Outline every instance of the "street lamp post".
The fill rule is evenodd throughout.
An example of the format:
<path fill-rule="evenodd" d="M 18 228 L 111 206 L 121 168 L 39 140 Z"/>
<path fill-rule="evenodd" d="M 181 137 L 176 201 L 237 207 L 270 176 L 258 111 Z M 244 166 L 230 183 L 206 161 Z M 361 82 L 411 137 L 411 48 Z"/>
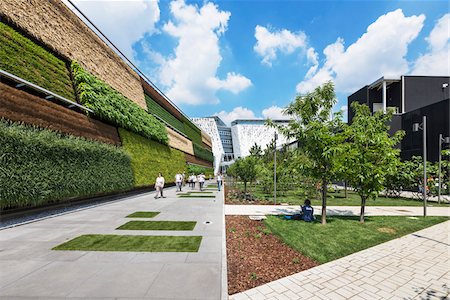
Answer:
<path fill-rule="evenodd" d="M 277 137 L 277 132 L 274 133 L 274 134 L 274 203 L 276 206 L 276 194 L 277 196 L 276 189 L 276 149 L 277 151 L 276 147 L 278 135 Z"/>
<path fill-rule="evenodd" d="M 442 203 L 441 202 L 441 190 L 442 186 L 441 181 L 441 167 L 442 147 L 442 143 L 450 143 L 450 137 L 447 137 L 443 138 L 441 133 L 440 135 L 439 133 L 439 155 L 438 174 L 438 204 Z"/>
<path fill-rule="evenodd" d="M 423 131 L 423 183 L 423 192 L 422 190 L 423 196 L 423 203 L 424 207 L 423 214 L 424 212 L 424 217 L 426 217 L 426 201 L 427 203 L 426 194 L 427 181 L 426 170 L 427 155 L 426 140 L 426 116 L 423 116 L 422 123 L 414 123 L 413 126 L 413 131 L 416 132 L 420 129 Z"/>

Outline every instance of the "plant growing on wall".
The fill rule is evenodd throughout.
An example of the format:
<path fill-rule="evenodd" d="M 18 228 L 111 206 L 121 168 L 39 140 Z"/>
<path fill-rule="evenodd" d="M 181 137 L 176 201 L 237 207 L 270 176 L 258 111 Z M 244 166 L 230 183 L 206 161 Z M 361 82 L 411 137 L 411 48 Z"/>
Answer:
<path fill-rule="evenodd" d="M 159 142 L 164 144 L 168 144 L 168 136 L 167 131 L 163 123 L 158 120 L 143 109 L 102 81 L 86 71 L 75 61 L 71 65 L 72 71 L 80 101 L 84 105 L 94 111 L 95 115 L 102 120 L 114 125 L 127 129 L 142 136 Z"/>
<path fill-rule="evenodd" d="M 117 147 L 72 136 L 68 136 L 52 131 L 0 120 L 0 209 L 38 206 L 51 202 L 60 202 L 68 198 L 92 196 L 101 193 L 117 192 L 131 189 L 133 185 L 133 177 L 130 160 L 126 153 Z"/>
<path fill-rule="evenodd" d="M 194 155 L 197 157 L 207 161 L 212 162 L 214 161 L 214 157 L 212 152 L 195 143 L 193 143 Z"/>

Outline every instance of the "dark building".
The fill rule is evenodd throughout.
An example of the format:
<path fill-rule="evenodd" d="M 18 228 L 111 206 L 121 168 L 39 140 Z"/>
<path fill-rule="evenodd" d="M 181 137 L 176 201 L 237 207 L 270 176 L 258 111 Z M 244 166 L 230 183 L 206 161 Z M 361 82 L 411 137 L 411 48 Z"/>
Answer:
<path fill-rule="evenodd" d="M 397 78 L 392 78 L 382 77 L 371 84 L 365 86 L 348 97 L 348 123 L 350 124 L 354 116 L 351 106 L 351 102 L 357 102 L 368 105 L 372 112 L 382 111 L 386 112 L 389 108 L 395 111 L 391 124 L 390 132 L 393 133 L 399 130 L 404 130 L 406 134 L 400 145 L 402 159 L 409 159 L 413 156 L 422 156 L 422 131 L 413 132 L 413 123 L 421 123 L 423 115 L 427 117 L 427 157 L 429 161 L 438 161 L 439 133 L 446 137 L 450 136 L 450 106 L 449 85 L 450 77 L 446 76 L 401 76 Z"/>

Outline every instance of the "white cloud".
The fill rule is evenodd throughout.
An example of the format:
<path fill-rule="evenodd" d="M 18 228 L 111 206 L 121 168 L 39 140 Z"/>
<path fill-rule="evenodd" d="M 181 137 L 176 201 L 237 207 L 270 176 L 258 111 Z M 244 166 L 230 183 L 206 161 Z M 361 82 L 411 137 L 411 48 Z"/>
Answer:
<path fill-rule="evenodd" d="M 450 61 L 449 57 L 450 49 L 450 14 L 446 14 L 439 19 L 426 40 L 428 44 L 428 51 L 417 59 L 412 70 L 411 74 L 416 75 L 450 75 Z"/>
<path fill-rule="evenodd" d="M 99 1 L 91 1 L 73 0 L 74 4 L 116 45 L 129 59 L 133 59 L 133 52 L 132 45 L 136 42 L 143 38 L 146 33 L 155 33 L 155 24 L 160 20 L 160 11 L 157 0 L 112 1 L 111 0 Z M 67 6 L 72 9 L 72 7 L 67 1 L 63 1 Z"/>
<path fill-rule="evenodd" d="M 352 92 L 364 85 L 373 81 L 382 76 L 406 74 L 409 71 L 408 62 L 405 58 L 409 44 L 416 38 L 422 29 L 425 18 L 424 15 L 406 17 L 401 9 L 398 9 L 381 16 L 367 28 L 366 32 L 354 43 L 345 49 L 344 40 L 339 37 L 335 43 L 329 45 L 324 49 L 325 61 L 322 67 L 315 70 L 311 68 L 307 78 L 297 85 L 297 92 L 301 93 L 305 93 L 328 80 L 334 80 L 337 92 Z"/>
<path fill-rule="evenodd" d="M 274 105 L 275 106 L 272 106 L 263 110 L 262 111 L 262 115 L 264 119 L 268 119 L 268 118 L 276 120 L 280 120 L 281 119 L 283 120 L 290 119 L 290 117 L 286 115 L 283 114 L 283 112 L 284 108 L 279 107 Z"/>
<path fill-rule="evenodd" d="M 251 81 L 242 75 L 230 72 L 224 80 L 215 77 L 222 59 L 220 52 L 219 41 L 220 36 L 226 31 L 230 13 L 225 11 L 220 11 L 217 5 L 209 2 L 200 7 L 193 5 L 188 5 L 182 0 L 175 0 L 170 3 L 170 10 L 173 20 L 163 25 L 163 31 L 178 40 L 178 44 L 173 55 L 165 58 L 161 61 L 161 57 L 158 57 L 160 66 L 156 74 L 160 83 L 166 87 L 166 94 L 176 103 L 201 104 L 219 102 L 215 94 L 219 89 L 229 91 L 233 93 L 238 93 L 251 85 Z"/>
<path fill-rule="evenodd" d="M 305 33 L 301 31 L 297 33 L 293 33 L 286 29 L 284 29 L 277 31 L 275 30 L 271 32 L 269 27 L 269 29 L 263 26 L 257 25 L 255 28 L 255 37 L 257 41 L 253 49 L 258 54 L 262 57 L 262 63 L 271 66 L 273 61 L 277 58 L 277 52 L 285 54 L 289 54 L 293 53 L 296 49 L 304 49 L 307 43 Z"/>
<path fill-rule="evenodd" d="M 341 105 L 340 111 L 344 112 L 344 113 L 348 112 L 348 106 L 347 105 L 343 105 L 342 107 Z"/>
<path fill-rule="evenodd" d="M 254 113 L 254 112 L 247 108 L 241 107 L 235 107 L 231 112 L 221 111 L 219 113 L 215 113 L 214 115 L 220 117 L 228 126 L 230 125 L 232 121 L 239 119 L 255 119 L 256 117 Z"/>

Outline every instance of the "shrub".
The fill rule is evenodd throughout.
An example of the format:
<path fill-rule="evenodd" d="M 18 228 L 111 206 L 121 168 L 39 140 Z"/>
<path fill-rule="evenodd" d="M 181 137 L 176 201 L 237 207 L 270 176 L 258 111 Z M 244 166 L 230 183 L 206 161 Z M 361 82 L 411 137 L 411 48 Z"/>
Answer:
<path fill-rule="evenodd" d="M 87 140 L 72 136 L 68 136 L 52 131 L 0 120 L 0 209 L 36 206 L 52 202 L 59 202 L 69 198 L 90 196 L 97 194 L 127 190 L 133 188 L 133 176 L 129 157 L 120 149 L 110 145 Z"/>
<path fill-rule="evenodd" d="M 0 22 L 0 68 L 6 71 L 71 100 L 75 99 L 74 91 L 70 77 L 70 73 L 64 61 L 58 58 L 54 55 L 4 23 Z"/>
<path fill-rule="evenodd" d="M 153 185 L 158 174 L 158 172 L 161 172 L 165 178 L 166 182 L 174 182 L 175 173 L 186 171 L 186 165 L 184 155 L 184 153 L 165 145 L 152 141 L 123 129 L 119 127 L 119 132 L 122 142 L 123 149 L 128 153 L 131 158 L 131 163 L 134 175 L 136 186 L 140 186 Z"/>
<path fill-rule="evenodd" d="M 72 62 L 71 66 L 74 79 L 81 103 L 94 111 L 95 116 L 109 123 L 129 130 L 142 136 L 159 142 L 164 144 L 168 144 L 168 138 L 167 131 L 163 123 L 158 120 L 143 109 L 105 83 L 86 71 L 76 62 Z"/>
<path fill-rule="evenodd" d="M 201 173 L 202 173 L 207 176 L 214 176 L 214 169 L 209 167 L 205 167 L 197 165 L 188 164 L 187 168 L 188 174 L 193 174 L 197 175 Z"/>
<path fill-rule="evenodd" d="M 212 162 L 214 161 L 214 157 L 212 152 L 195 143 L 193 143 L 194 155 L 197 157 L 207 161 Z"/>

